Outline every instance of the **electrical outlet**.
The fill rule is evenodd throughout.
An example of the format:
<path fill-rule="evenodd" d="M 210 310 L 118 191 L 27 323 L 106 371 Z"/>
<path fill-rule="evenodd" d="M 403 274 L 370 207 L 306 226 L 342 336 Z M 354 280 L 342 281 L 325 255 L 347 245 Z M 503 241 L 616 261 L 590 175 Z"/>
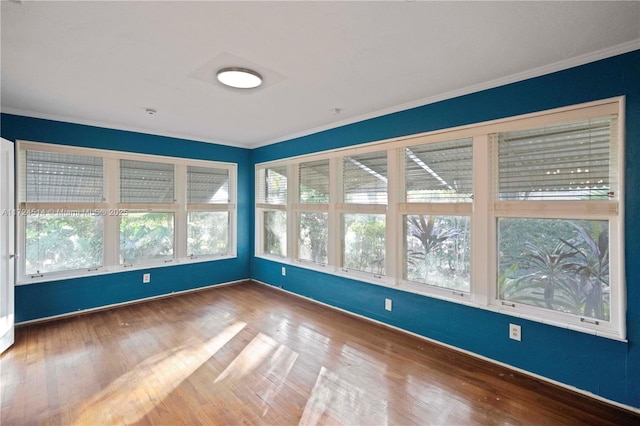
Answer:
<path fill-rule="evenodd" d="M 385 310 L 390 311 L 392 311 L 392 300 L 387 298 L 385 298 Z"/>
<path fill-rule="evenodd" d="M 150 273 L 146 273 L 144 274 L 143 275 L 143 283 L 150 283 Z"/>
<path fill-rule="evenodd" d="M 282 275 L 282 276 L 286 276 L 286 268 L 284 267 L 283 266 L 281 271 Z"/>
<path fill-rule="evenodd" d="M 509 324 L 509 338 L 517 341 L 521 341 L 521 325 Z"/>

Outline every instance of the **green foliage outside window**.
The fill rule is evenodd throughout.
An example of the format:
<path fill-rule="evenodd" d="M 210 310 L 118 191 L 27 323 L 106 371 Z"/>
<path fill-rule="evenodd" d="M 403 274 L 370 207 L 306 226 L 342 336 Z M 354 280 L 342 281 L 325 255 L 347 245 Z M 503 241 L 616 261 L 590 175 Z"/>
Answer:
<path fill-rule="evenodd" d="M 299 214 L 299 258 L 305 260 L 320 264 L 327 264 L 328 260 L 328 214 L 324 212 L 304 212 Z"/>
<path fill-rule="evenodd" d="M 470 291 L 470 217 L 457 216 L 409 215 L 405 217 L 406 246 L 406 278 L 411 281 L 463 291 Z"/>
<path fill-rule="evenodd" d="M 120 264 L 127 264 L 150 260 L 172 258 L 174 253 L 174 217 L 173 213 L 130 213 L 126 216 L 122 216 L 120 223 Z"/>
<path fill-rule="evenodd" d="M 61 271 L 98 267 L 103 265 L 103 217 L 98 215 L 86 215 L 39 214 L 26 216 L 26 241 L 25 274 L 30 275 Z"/>
<path fill-rule="evenodd" d="M 499 297 L 503 299 L 552 310 L 602 320 L 610 320 L 609 245 L 609 234 L 608 221 L 600 220 L 595 221 L 548 219 L 509 219 L 503 218 L 498 220 L 499 236 Z"/>
<path fill-rule="evenodd" d="M 228 250 L 229 216 L 229 212 L 190 212 L 188 215 L 188 223 L 187 228 L 188 232 L 187 247 L 188 255 L 193 256 L 200 256 L 218 254 L 227 254 Z"/>
<path fill-rule="evenodd" d="M 343 266 L 346 268 L 382 275 L 385 273 L 385 234 L 386 224 L 384 215 L 374 214 L 344 214 L 344 239 Z"/>

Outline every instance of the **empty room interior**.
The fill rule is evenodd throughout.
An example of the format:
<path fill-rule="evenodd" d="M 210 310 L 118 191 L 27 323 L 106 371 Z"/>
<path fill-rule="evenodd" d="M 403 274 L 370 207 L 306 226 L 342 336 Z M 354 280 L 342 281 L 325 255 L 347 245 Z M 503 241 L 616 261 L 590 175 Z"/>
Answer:
<path fill-rule="evenodd" d="M 1 1 L 0 332 L 0 425 L 49 424 L 345 424 L 349 425 L 586 424 L 640 424 L 640 222 L 635 215 L 640 205 L 640 2 L 434 2 L 426 1 L 326 2 L 38 1 Z"/>

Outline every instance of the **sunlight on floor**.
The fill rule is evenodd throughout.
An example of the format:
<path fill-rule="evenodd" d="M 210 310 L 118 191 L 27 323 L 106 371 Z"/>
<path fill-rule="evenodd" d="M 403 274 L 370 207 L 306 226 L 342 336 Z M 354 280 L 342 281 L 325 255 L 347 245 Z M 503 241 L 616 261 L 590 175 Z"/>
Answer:
<path fill-rule="evenodd" d="M 430 413 L 433 415 L 437 413 L 437 418 L 434 418 L 433 424 L 450 424 L 454 418 L 457 423 L 463 419 L 467 419 L 469 423 L 473 422 L 473 411 L 467 402 L 455 396 L 455 392 L 432 383 L 427 383 L 408 374 L 405 383 L 406 398 L 403 402 L 409 407 L 413 405 L 423 405 L 425 400 L 425 395 L 428 395 L 428 406 L 431 408 Z"/>
<path fill-rule="evenodd" d="M 387 406 L 379 401 L 374 401 L 369 398 L 365 390 L 348 382 L 337 375 L 322 367 L 314 387 L 306 405 L 299 425 L 334 424 L 366 424 L 387 425 L 388 419 Z"/>
<path fill-rule="evenodd" d="M 283 345 L 281 345 L 274 353 L 267 362 L 268 370 L 264 376 L 263 381 L 267 388 L 258 395 L 262 400 L 262 416 L 264 417 L 273 403 L 280 390 L 299 355 L 298 353 Z"/>
<path fill-rule="evenodd" d="M 165 351 L 145 360 L 130 371 L 119 377 L 81 407 L 75 416 L 74 424 L 78 425 L 101 424 L 107 423 L 128 424 L 136 422 L 140 420 L 160 403 L 187 378 L 209 359 L 246 326 L 245 322 L 236 322 L 208 341 L 200 346 L 192 347 L 185 345 Z"/>
<path fill-rule="evenodd" d="M 264 360 L 273 349 L 278 345 L 276 341 L 270 337 L 259 332 L 254 338 L 231 363 L 216 379 L 214 383 L 217 383 L 223 380 L 236 380 L 255 370 Z"/>

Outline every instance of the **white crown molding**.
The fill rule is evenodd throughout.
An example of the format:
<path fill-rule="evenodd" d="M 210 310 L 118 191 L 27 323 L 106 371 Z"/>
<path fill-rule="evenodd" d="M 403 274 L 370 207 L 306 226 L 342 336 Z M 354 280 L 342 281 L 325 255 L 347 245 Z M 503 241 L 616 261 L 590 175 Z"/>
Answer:
<path fill-rule="evenodd" d="M 121 125 L 107 122 L 81 119 L 61 115 L 36 112 L 12 108 L 3 107 L 1 111 L 3 113 L 48 120 L 59 121 L 66 123 L 84 125 L 103 128 L 110 130 L 117 130 L 141 133 L 149 135 L 182 139 L 192 141 L 208 143 L 243 148 L 251 148 L 247 145 L 226 141 L 216 141 L 182 133 L 176 132 L 155 131 L 151 133 L 150 129 L 141 128 L 134 126 Z"/>
<path fill-rule="evenodd" d="M 640 49 L 640 38 L 611 47 L 561 61 L 551 64 L 486 82 L 451 91 L 438 95 L 409 102 L 347 119 L 327 125 L 318 127 L 254 145 L 251 148 L 256 148 L 301 137 L 366 120 L 454 98 L 485 90 L 494 88 L 560 71 L 626 53 Z"/>
<path fill-rule="evenodd" d="M 125 131 L 183 139 L 249 149 L 257 148 L 305 136 L 374 118 L 458 97 L 485 90 L 490 89 L 560 71 L 633 51 L 640 49 L 640 38 L 621 44 L 526 71 L 448 92 L 442 94 L 405 103 L 314 128 L 280 137 L 280 138 L 254 143 L 243 144 L 226 141 L 216 141 L 182 133 L 159 131 L 151 133 L 149 129 L 91 120 L 87 120 L 64 116 L 10 108 L 2 108 L 1 112 L 5 113 L 37 118 Z"/>

